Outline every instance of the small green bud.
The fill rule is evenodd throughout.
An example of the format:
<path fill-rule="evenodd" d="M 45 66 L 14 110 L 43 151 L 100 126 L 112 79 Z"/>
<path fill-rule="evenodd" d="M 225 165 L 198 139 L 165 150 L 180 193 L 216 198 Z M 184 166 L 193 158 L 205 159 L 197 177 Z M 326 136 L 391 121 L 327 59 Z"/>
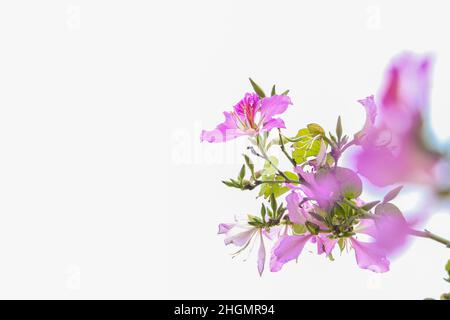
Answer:
<path fill-rule="evenodd" d="M 262 98 L 266 97 L 265 93 L 264 92 L 259 85 L 254 82 L 250 77 L 249 80 L 255 92 L 256 93 L 257 93 L 260 98 Z"/>

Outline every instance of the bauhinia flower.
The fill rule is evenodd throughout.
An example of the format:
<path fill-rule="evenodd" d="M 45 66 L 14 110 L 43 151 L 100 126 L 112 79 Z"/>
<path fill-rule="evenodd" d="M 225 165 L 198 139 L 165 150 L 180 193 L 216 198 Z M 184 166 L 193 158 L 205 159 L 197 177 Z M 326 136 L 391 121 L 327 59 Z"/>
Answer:
<path fill-rule="evenodd" d="M 243 99 L 236 104 L 231 112 L 224 112 L 225 120 L 214 129 L 210 131 L 203 130 L 201 134 L 201 141 L 216 142 L 224 142 L 242 136 L 255 136 L 262 132 L 267 132 L 274 128 L 286 128 L 283 120 L 274 116 L 284 113 L 291 103 L 291 99 L 286 95 L 276 95 L 269 97 L 261 98 L 255 93 L 246 93 Z"/>
<path fill-rule="evenodd" d="M 218 234 L 225 234 L 224 244 L 228 245 L 232 244 L 240 248 L 238 251 L 233 254 L 235 256 L 250 247 L 251 251 L 252 242 L 259 240 L 259 244 L 257 264 L 259 274 L 262 275 L 264 270 L 266 258 L 266 250 L 264 242 L 264 238 L 271 240 L 277 238 L 280 230 L 280 227 L 275 227 L 266 229 L 253 226 L 244 221 L 239 222 L 219 224 L 219 229 Z"/>
<path fill-rule="evenodd" d="M 428 106 L 431 58 L 409 54 L 403 54 L 393 61 L 389 68 L 382 88 L 378 107 L 374 95 L 358 101 L 365 107 L 367 116 L 364 128 L 355 137 L 355 143 L 362 145 L 362 150 L 356 157 L 358 171 L 365 176 L 374 184 L 378 186 L 384 186 L 399 182 L 429 183 L 433 181 L 434 168 L 440 157 L 426 147 L 422 136 L 423 116 Z"/>

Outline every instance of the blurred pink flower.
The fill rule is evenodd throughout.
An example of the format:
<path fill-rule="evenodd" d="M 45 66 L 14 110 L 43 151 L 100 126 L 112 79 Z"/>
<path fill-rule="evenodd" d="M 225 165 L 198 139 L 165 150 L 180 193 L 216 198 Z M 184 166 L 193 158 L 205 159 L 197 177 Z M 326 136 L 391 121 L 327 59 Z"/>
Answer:
<path fill-rule="evenodd" d="M 333 205 L 335 201 L 342 197 L 356 198 L 362 193 L 362 183 L 357 174 L 350 169 L 341 167 L 334 167 L 327 170 L 322 170 L 316 173 L 306 172 L 303 168 L 298 166 L 293 170 L 297 173 L 305 180 L 306 184 L 301 185 L 297 188 L 302 190 L 307 197 L 312 200 L 315 200 L 320 207 L 324 209 L 328 208 Z"/>
<path fill-rule="evenodd" d="M 433 181 L 433 169 L 439 158 L 436 154 L 426 149 L 421 135 L 423 115 L 428 106 L 429 86 L 431 59 L 427 57 L 422 57 L 407 53 L 400 56 L 393 61 L 388 69 L 382 89 L 380 98 L 381 104 L 377 107 L 373 96 L 358 101 L 366 108 L 366 121 L 363 129 L 355 135 L 355 143 L 361 145 L 362 149 L 356 156 L 358 172 L 365 176 L 374 184 L 378 186 L 384 186 L 398 182 L 409 182 L 428 183 Z M 377 111 L 378 119 L 376 123 Z"/>
<path fill-rule="evenodd" d="M 285 95 L 276 95 L 260 99 L 258 95 L 254 93 L 246 93 L 244 97 L 238 104 L 234 106 L 233 111 L 229 112 L 224 112 L 225 120 L 214 129 L 210 131 L 203 130 L 201 134 L 201 141 L 216 142 L 224 142 L 245 135 L 250 136 L 254 136 L 263 131 L 269 131 L 274 128 L 286 128 L 282 119 L 273 117 L 285 112 L 288 106 L 292 104 L 290 98 Z"/>

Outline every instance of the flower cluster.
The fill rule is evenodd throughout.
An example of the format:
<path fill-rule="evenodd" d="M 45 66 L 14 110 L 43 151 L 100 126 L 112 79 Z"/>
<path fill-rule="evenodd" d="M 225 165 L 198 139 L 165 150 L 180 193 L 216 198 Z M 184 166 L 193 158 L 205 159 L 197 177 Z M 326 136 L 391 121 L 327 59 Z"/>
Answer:
<path fill-rule="evenodd" d="M 419 231 L 414 229 L 419 219 L 407 220 L 400 209 L 391 202 L 401 192 L 402 186 L 392 186 L 382 200 L 369 202 L 364 201 L 361 175 L 374 185 L 382 187 L 404 183 L 420 183 L 432 185 L 436 182 L 435 167 L 445 157 L 427 146 L 422 135 L 423 120 L 428 104 L 431 58 L 406 53 L 393 60 L 387 71 L 386 78 L 377 97 L 373 95 L 358 101 L 366 110 L 366 120 L 360 131 L 351 136 L 344 134 L 340 116 L 334 133 L 328 133 L 319 125 L 313 122 L 293 136 L 285 135 L 281 129 L 285 129 L 285 122 L 278 117 L 292 107 L 292 102 L 287 91 L 277 95 L 274 85 L 269 97 L 254 81 L 250 80 L 255 93 L 246 93 L 230 112 L 224 112 L 225 120 L 214 129 L 201 132 L 201 140 L 213 143 L 222 142 L 245 136 L 249 139 L 248 154 L 244 154 L 244 163 L 237 177 L 223 182 L 228 187 L 244 190 L 259 189 L 258 197 L 263 199 L 259 215 L 250 215 L 245 219 L 219 225 L 219 234 L 225 235 L 225 244 L 239 247 L 237 254 L 259 242 L 257 265 L 259 273 L 263 274 L 267 259 L 272 273 L 281 270 L 284 264 L 298 259 L 305 245 L 311 243 L 317 246 L 317 254 L 325 256 L 332 260 L 334 250 L 353 250 L 359 267 L 377 272 L 387 272 L 390 266 L 389 258 L 405 246 L 411 235 L 433 239 L 449 247 L 449 241 L 428 231 Z M 344 167 L 338 162 L 349 147 L 355 148 L 354 157 L 355 168 Z M 271 155 L 273 148 L 278 148 L 289 165 L 288 171 L 280 169 L 280 159 Z M 260 169 L 255 166 L 253 157 L 260 158 L 263 164 Z"/>

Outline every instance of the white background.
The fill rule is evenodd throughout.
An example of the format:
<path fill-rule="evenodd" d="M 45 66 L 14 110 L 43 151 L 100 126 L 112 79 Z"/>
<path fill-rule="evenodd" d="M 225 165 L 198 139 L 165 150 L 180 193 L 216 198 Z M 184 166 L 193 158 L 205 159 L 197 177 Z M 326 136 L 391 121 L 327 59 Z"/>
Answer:
<path fill-rule="evenodd" d="M 290 263 L 280 273 L 258 276 L 254 254 L 244 264 L 241 257 L 232 260 L 217 232 L 217 223 L 232 221 L 233 216 L 257 212 L 259 205 L 252 194 L 228 189 L 219 182 L 236 174 L 239 169 L 239 145 L 199 145 L 200 128 L 211 129 L 222 119 L 221 112 L 228 109 L 250 88 L 246 79 L 251 76 L 268 89 L 274 82 L 282 89 L 290 89 L 294 105 L 285 115 L 290 134 L 313 120 L 332 130 L 338 115 L 342 115 L 346 131 L 353 134 L 364 122 L 363 110 L 355 101 L 377 91 L 386 65 L 393 56 L 405 50 L 434 53 L 435 59 L 431 119 L 440 143 L 448 139 L 450 64 L 450 49 L 448 38 L 450 6 L 444 1 L 185 1 L 64 1 L 49 1 L 2 1 L 0 5 L 0 298 L 282 298 L 291 299 L 336 298 L 378 299 L 437 297 L 449 287 L 442 279 L 448 252 L 443 246 L 423 239 L 415 241 L 405 254 L 393 262 L 389 274 L 377 275 L 357 267 L 352 253 L 344 254 L 333 262 L 305 251 L 298 264 Z M 448 211 L 441 209 L 428 221 L 427 228 L 449 237 Z M 412 194 L 407 193 L 397 203 L 411 208 Z"/>

